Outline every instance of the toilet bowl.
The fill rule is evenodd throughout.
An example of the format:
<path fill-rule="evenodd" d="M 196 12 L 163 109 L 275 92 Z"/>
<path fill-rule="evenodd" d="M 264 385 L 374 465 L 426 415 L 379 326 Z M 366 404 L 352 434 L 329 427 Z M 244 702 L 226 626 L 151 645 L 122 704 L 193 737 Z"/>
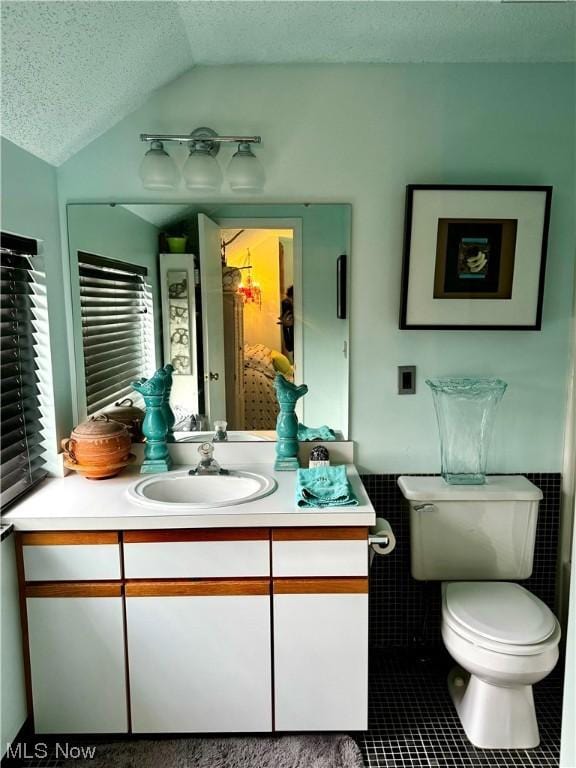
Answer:
<path fill-rule="evenodd" d="M 451 696 L 467 736 L 475 746 L 494 749 L 533 748 L 539 744 L 539 733 L 533 702 L 532 685 L 547 676 L 555 666 L 559 655 L 560 626 L 555 616 L 545 604 L 522 586 L 509 582 L 444 582 L 442 586 L 442 637 L 447 650 L 459 666 L 450 673 L 448 683 Z"/>

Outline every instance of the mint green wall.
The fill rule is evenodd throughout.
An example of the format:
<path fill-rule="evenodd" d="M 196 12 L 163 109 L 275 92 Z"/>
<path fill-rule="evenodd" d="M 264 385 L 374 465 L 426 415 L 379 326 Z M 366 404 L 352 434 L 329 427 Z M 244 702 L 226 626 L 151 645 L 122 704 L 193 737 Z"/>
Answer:
<path fill-rule="evenodd" d="M 67 209 L 67 230 L 70 253 L 70 277 L 72 305 L 75 329 L 81 328 L 78 263 L 77 254 L 81 251 L 146 267 L 148 271 L 148 281 L 154 298 L 155 344 L 158 365 L 161 365 L 162 334 L 158 254 L 158 230 L 155 226 L 120 206 L 110 206 L 70 205 Z M 78 397 L 77 418 L 82 419 L 86 417 L 82 344 L 81 334 L 74 332 L 74 355 Z"/>
<path fill-rule="evenodd" d="M 50 448 L 56 450 L 60 439 L 68 435 L 73 425 L 70 394 L 70 371 L 68 351 L 66 340 L 67 328 L 65 307 L 69 299 L 65 266 L 62 257 L 58 203 L 56 169 L 2 138 L 1 143 L 1 224 L 2 230 L 41 240 L 41 251 L 45 258 L 53 376 L 56 436 L 52 436 Z"/>
<path fill-rule="evenodd" d="M 137 173 L 144 148 L 137 138 L 141 131 L 178 132 L 206 124 L 221 132 L 261 133 L 264 143 L 257 151 L 267 170 L 266 202 L 350 202 L 353 207 L 351 298 L 351 437 L 358 442 L 358 464 L 368 471 L 436 471 L 439 467 L 438 444 L 430 396 L 423 383 L 427 376 L 452 373 L 497 374 L 509 382 L 509 389 L 502 403 L 489 466 L 490 471 L 560 471 L 564 427 L 571 290 L 574 265 L 574 68 L 570 65 L 423 65 L 247 66 L 196 68 L 153 94 L 145 104 L 58 169 L 61 205 L 68 201 L 187 202 L 194 198 L 184 190 L 167 196 L 143 191 Z M 553 184 L 554 190 L 542 332 L 454 332 L 398 331 L 398 320 L 405 184 L 426 183 Z M 414 396 L 396 396 L 396 366 L 403 364 L 418 365 L 418 393 Z M 176 155 L 183 162 L 186 148 L 177 148 Z M 233 195 L 224 191 L 219 199 L 233 201 Z"/>

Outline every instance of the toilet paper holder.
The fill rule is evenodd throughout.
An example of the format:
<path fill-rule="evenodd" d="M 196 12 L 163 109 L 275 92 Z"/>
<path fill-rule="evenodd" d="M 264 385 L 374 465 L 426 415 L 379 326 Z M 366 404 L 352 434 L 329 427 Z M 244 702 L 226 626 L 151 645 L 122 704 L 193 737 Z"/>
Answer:
<path fill-rule="evenodd" d="M 374 526 L 369 530 L 368 539 L 370 558 L 370 563 L 372 562 L 374 555 L 388 555 L 395 549 L 396 541 L 393 531 L 388 521 L 383 518 L 378 517 Z"/>

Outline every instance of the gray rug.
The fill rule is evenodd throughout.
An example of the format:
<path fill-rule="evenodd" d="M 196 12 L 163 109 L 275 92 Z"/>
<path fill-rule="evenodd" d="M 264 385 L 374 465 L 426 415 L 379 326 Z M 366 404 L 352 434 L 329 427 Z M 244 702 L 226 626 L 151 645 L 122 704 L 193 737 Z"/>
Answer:
<path fill-rule="evenodd" d="M 260 737 L 195 738 L 128 741 L 96 745 L 94 758 L 86 760 L 68 760 L 61 764 L 67 768 L 364 768 L 360 750 L 352 738 L 345 735 L 298 735 L 294 736 Z"/>

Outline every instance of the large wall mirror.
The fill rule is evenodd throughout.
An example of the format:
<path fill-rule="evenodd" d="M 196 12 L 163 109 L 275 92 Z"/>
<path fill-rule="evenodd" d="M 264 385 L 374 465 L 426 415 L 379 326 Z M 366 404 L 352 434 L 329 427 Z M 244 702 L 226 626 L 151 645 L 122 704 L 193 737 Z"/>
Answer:
<path fill-rule="evenodd" d="M 350 206 L 345 204 L 193 204 L 69 204 L 67 208 L 76 374 L 78 419 L 109 409 L 127 397 L 138 400 L 129 382 L 150 375 L 158 366 L 171 362 L 175 369 L 171 403 L 176 416 L 175 432 L 178 440 L 197 441 L 213 430 L 215 420 L 227 420 L 229 440 L 274 440 L 277 409 L 273 383 L 276 372 L 309 387 L 309 393 L 299 403 L 299 419 L 309 427 L 328 425 L 343 439 L 348 439 L 348 357 L 349 327 L 346 310 L 346 282 L 336 276 L 342 256 L 350 257 Z"/>

